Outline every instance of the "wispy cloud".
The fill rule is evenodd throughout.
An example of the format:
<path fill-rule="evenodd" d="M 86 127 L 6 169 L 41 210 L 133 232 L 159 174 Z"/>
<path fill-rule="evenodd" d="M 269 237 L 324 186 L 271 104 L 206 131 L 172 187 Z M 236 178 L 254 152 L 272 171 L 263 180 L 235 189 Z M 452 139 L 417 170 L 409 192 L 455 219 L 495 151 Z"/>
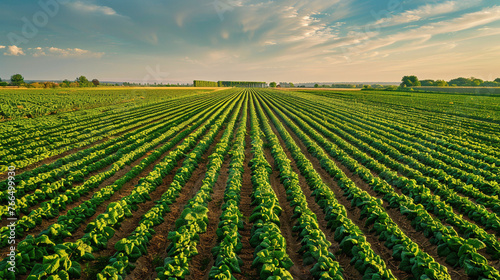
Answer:
<path fill-rule="evenodd" d="M 78 1 L 74 1 L 76 2 L 67 2 L 65 5 L 70 8 L 77 11 L 85 13 L 99 14 L 109 16 L 114 16 L 118 15 L 116 11 L 112 8 L 107 6 L 101 6 L 86 2 Z"/>
<path fill-rule="evenodd" d="M 31 54 L 35 57 L 49 56 L 67 58 L 100 58 L 105 54 L 102 52 L 94 52 L 78 48 L 68 48 L 64 49 L 53 47 L 36 47 L 38 48 L 28 49 L 34 53 Z"/>
<path fill-rule="evenodd" d="M 425 25 L 399 33 L 386 35 L 374 40 L 365 41 L 365 43 L 354 46 L 350 49 L 351 54 L 361 53 L 379 49 L 393 45 L 402 42 L 414 42 L 411 44 L 422 44 L 428 41 L 435 36 L 443 34 L 457 32 L 477 27 L 500 20 L 500 6 L 494 6 L 496 7 L 487 8 L 480 11 L 466 14 L 454 19 L 442 21 Z"/>
<path fill-rule="evenodd" d="M 466 9 L 477 5 L 483 1 L 480 0 L 473 0 L 469 1 L 449 1 L 442 3 L 432 4 L 428 4 L 417 8 L 412 10 L 408 10 L 403 12 L 399 14 L 393 15 L 389 17 L 383 18 L 375 22 L 375 25 L 390 26 L 404 24 L 418 21 L 441 15 L 442 15 Z"/>

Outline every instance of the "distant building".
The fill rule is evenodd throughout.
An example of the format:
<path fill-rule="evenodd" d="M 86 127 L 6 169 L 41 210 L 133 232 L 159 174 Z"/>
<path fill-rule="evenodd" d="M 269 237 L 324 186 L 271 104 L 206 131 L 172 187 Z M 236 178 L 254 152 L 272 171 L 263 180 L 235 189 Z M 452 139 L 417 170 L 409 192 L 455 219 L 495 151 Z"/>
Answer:
<path fill-rule="evenodd" d="M 284 88 L 288 88 L 290 87 L 290 83 L 286 82 L 280 82 L 280 84 L 276 87 Z"/>

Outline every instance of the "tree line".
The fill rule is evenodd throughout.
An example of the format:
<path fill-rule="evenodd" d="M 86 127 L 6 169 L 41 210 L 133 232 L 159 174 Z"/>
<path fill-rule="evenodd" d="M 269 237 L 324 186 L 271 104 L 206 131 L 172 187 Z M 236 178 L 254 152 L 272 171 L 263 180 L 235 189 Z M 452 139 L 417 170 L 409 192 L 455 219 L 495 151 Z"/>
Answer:
<path fill-rule="evenodd" d="M 423 80 L 419 80 L 417 76 L 413 75 L 409 76 L 404 76 L 400 85 L 402 87 L 411 87 L 428 86 L 445 87 L 449 86 L 468 87 L 500 87 L 500 77 L 492 81 L 484 81 L 484 80 L 472 77 L 469 78 L 461 77 L 449 80 L 450 81 L 440 80 L 433 80 L 429 79 Z"/>
<path fill-rule="evenodd" d="M 196 87 L 266 87 L 267 83 L 266 82 L 250 81 L 218 81 L 216 82 L 212 81 L 194 80 L 193 82 L 193 86 Z"/>
<path fill-rule="evenodd" d="M 79 87 L 96 87 L 100 85 L 99 79 L 94 79 L 90 81 L 84 76 L 77 77 L 74 81 L 70 81 L 66 79 L 60 83 L 56 82 L 49 81 L 41 82 L 34 82 L 28 83 L 24 81 L 24 77 L 20 74 L 11 75 L 10 82 L 3 81 L 0 77 L 0 86 L 14 86 L 32 88 L 57 88 L 62 87 L 60 88 Z"/>

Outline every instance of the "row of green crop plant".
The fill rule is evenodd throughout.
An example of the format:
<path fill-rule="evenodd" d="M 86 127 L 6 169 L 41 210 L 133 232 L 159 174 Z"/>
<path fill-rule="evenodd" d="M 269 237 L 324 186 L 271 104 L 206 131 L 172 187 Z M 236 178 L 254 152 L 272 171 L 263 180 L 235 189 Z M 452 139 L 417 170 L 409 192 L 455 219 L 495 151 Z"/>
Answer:
<path fill-rule="evenodd" d="M 364 151 L 372 155 L 377 158 L 381 158 L 383 163 L 393 168 L 398 168 L 398 162 L 408 165 L 398 169 L 402 173 L 409 178 L 416 179 L 419 184 L 433 185 L 439 183 L 447 186 L 455 191 L 472 198 L 478 203 L 490 208 L 496 213 L 500 215 L 500 200 L 496 197 L 500 192 L 500 185 L 495 181 L 486 181 L 484 177 L 466 172 L 456 167 L 452 167 L 441 161 L 434 159 L 427 153 L 419 153 L 400 143 L 387 139 L 378 139 L 375 132 L 368 133 L 354 125 L 338 127 L 337 129 L 350 141 L 354 143 Z M 369 144 L 369 146 L 364 145 L 363 142 Z M 478 214 L 484 214 L 482 210 Z M 494 174 L 492 170 L 489 174 Z M 490 177 L 499 177 L 496 175 Z"/>
<path fill-rule="evenodd" d="M 41 127 L 37 130 L 31 130 L 29 129 L 23 130 L 16 134 L 12 134 L 8 137 L 4 138 L 0 143 L 3 145 L 7 145 L 12 148 L 23 147 L 34 149 L 41 146 L 47 146 L 64 137 L 71 138 L 77 136 L 83 131 L 100 126 L 110 125 L 116 122 L 124 119 L 130 117 L 136 118 L 156 112 L 161 112 L 161 110 L 167 110 L 180 104 L 182 99 L 178 100 L 173 99 L 169 102 L 165 102 L 142 108 L 138 110 L 103 112 L 98 113 L 94 112 L 77 119 L 56 125 Z M 48 138 L 49 135 L 53 137 Z"/>
<path fill-rule="evenodd" d="M 18 184 L 15 188 L 16 194 L 16 210 L 28 214 L 29 208 L 48 198 L 52 199 L 63 191 L 74 186 L 74 183 L 83 182 L 86 175 L 92 172 L 97 171 L 119 160 L 143 145 L 146 144 L 146 147 L 153 147 L 168 140 L 168 138 L 162 137 L 167 135 L 171 136 L 173 134 L 163 134 L 173 127 L 180 124 L 194 114 L 199 113 L 204 107 L 192 108 L 189 114 L 180 113 L 168 122 L 158 124 L 136 135 L 128 137 L 126 141 L 122 141 L 118 147 L 113 146 L 104 151 L 108 156 L 92 164 L 91 159 L 86 162 L 87 166 L 74 171 L 77 167 L 61 170 L 67 172 L 65 178 L 57 181 L 53 177 L 43 178 L 54 182 L 44 184 L 32 193 L 22 196 L 25 192 L 25 188 L 31 189 L 35 188 L 34 184 Z M 57 169 L 50 173 L 55 174 L 62 171 Z M 30 180 L 29 183 L 34 183 L 38 180 Z M 6 213 L 0 212 L 0 216 Z"/>
<path fill-rule="evenodd" d="M 57 179 L 65 176 L 73 170 L 80 170 L 86 176 L 88 173 L 86 167 L 97 159 L 101 158 L 107 155 L 114 153 L 116 149 L 121 147 L 125 144 L 136 140 L 136 135 L 146 135 L 160 126 L 154 122 L 114 138 L 110 139 L 102 143 L 97 144 L 85 149 L 58 159 L 50 163 L 16 175 L 16 196 L 18 197 L 23 195 L 29 191 L 33 191 L 43 183 L 53 182 Z M 159 116 L 162 118 L 176 116 L 176 110 L 183 111 L 186 107 L 182 105 L 175 110 L 166 112 L 166 114 Z M 5 191 L 9 189 L 8 179 L 0 182 L 0 190 Z M 218 100 L 214 98 L 213 102 L 209 102 L 204 100 L 200 100 L 201 103 L 208 107 Z M 192 109 L 195 110 L 196 103 L 192 103 Z"/>
<path fill-rule="evenodd" d="M 454 226 L 467 238 L 477 238 L 487 245 L 487 253 L 491 254 L 495 259 L 500 257 L 500 244 L 494 235 L 487 233 L 485 230 L 455 214 L 452 207 L 444 202 L 438 197 L 434 196 L 425 185 L 418 185 L 416 181 L 403 177 L 399 177 L 397 173 L 389 169 L 341 139 L 326 128 L 335 129 L 331 124 L 326 123 L 322 120 L 318 118 L 311 120 L 308 113 L 297 108 L 294 109 L 300 112 L 301 117 L 309 124 L 304 123 L 304 122 L 288 113 L 295 121 L 304 128 L 310 130 L 308 124 L 318 129 L 324 135 L 312 134 L 316 141 L 323 144 L 329 153 L 350 168 L 370 185 L 374 186 L 375 191 L 379 192 L 380 187 L 388 184 L 380 179 L 384 179 L 401 189 L 406 194 L 425 206 L 429 212 L 430 211 L 439 218 Z M 371 169 L 379 174 L 380 178 L 374 177 L 369 170 L 358 164 L 345 153 L 348 153 Z M 406 167 L 394 161 L 395 169 L 403 172 Z M 377 158 L 381 161 L 385 161 L 387 157 L 380 153 Z M 448 195 L 443 196 L 446 201 Z M 358 141 L 354 137 L 353 142 Z M 329 142 L 325 139 L 328 139 L 334 142 Z M 310 111 L 314 108 L 308 108 Z"/>
<path fill-rule="evenodd" d="M 303 265 L 314 265 L 310 270 L 311 275 L 316 279 L 320 279 L 324 280 L 329 279 L 343 279 L 342 270 L 338 262 L 335 261 L 335 257 L 329 250 L 332 244 L 328 241 L 324 232 L 320 228 L 316 216 L 309 208 L 304 194 L 299 183 L 298 174 L 293 171 L 290 162 L 277 137 L 274 133 L 269 123 L 260 106 L 258 106 L 257 111 L 265 134 L 274 158 L 276 165 L 280 172 L 280 178 L 282 183 L 286 190 L 287 198 L 290 202 L 290 206 L 293 207 L 293 217 L 297 220 L 292 231 L 296 231 L 301 239 L 302 246 L 298 252 L 302 254 Z"/>
<path fill-rule="evenodd" d="M 443 148 L 451 148 L 452 150 L 456 150 L 465 155 L 470 155 L 482 160 L 487 163 L 494 163 L 498 166 L 498 160 L 500 157 L 500 150 L 487 143 L 486 141 L 475 139 L 470 136 L 459 136 L 462 134 L 468 134 L 473 133 L 476 129 L 461 129 L 462 133 L 454 134 L 443 133 L 442 129 L 430 126 L 426 126 L 426 121 L 421 122 L 415 127 L 415 123 L 404 119 L 397 121 L 393 121 L 394 118 L 387 115 L 382 115 L 382 117 L 372 108 L 367 107 L 367 112 L 372 115 L 368 121 L 375 121 L 385 127 L 389 127 L 402 132 L 415 136 L 420 139 L 420 141 L 424 140 L 442 147 Z M 345 117 L 349 117 L 352 114 L 362 117 L 359 112 L 350 112 L 346 110 Z M 490 135 L 496 133 L 489 133 Z"/>
<path fill-rule="evenodd" d="M 436 169 L 422 164 L 414 159 L 399 152 L 389 148 L 385 142 L 376 140 L 367 136 L 365 132 L 360 130 L 356 130 L 354 125 L 347 126 L 343 126 L 343 130 L 328 122 L 327 126 L 338 134 L 354 143 L 364 151 L 368 152 L 389 166 L 398 171 L 411 178 L 416 179 L 418 183 L 430 186 L 431 189 L 438 194 L 445 197 L 452 196 L 445 200 L 462 212 L 466 214 L 475 221 L 489 228 L 493 228 L 497 230 L 499 224 L 497 215 L 488 211 L 483 205 L 477 205 L 463 197 L 459 196 L 455 191 L 460 192 L 466 195 L 474 198 L 477 202 L 489 207 L 494 211 L 498 211 L 498 199 L 494 196 L 486 195 L 480 191 L 483 190 L 487 193 L 493 188 L 498 185 L 496 182 L 489 182 L 487 188 L 478 189 L 468 185 L 460 180 L 452 178 L 442 170 Z M 323 121 L 319 116 L 325 116 L 317 112 L 314 117 L 319 121 Z M 467 181 L 477 178 L 478 176 L 470 174 L 471 178 Z M 366 143 L 370 143 L 371 147 L 360 141 L 364 139 Z M 422 172 L 433 177 L 424 176 Z M 410 164 L 408 165 L 403 165 L 399 162 Z M 350 131 L 350 135 L 344 131 Z M 418 157 L 426 157 L 424 154 Z M 438 179 L 443 182 L 439 183 Z"/>
<path fill-rule="evenodd" d="M 68 211 L 68 214 L 59 218 L 58 223 L 51 225 L 51 227 L 58 226 L 62 223 L 70 232 L 76 230 L 86 217 L 92 216 L 95 212 L 97 207 L 105 201 L 110 199 L 112 194 L 123 187 L 124 184 L 136 176 L 164 153 L 172 148 L 180 141 L 204 122 L 209 120 L 214 121 L 213 113 L 216 111 L 216 105 L 194 116 L 178 126 L 172 128 L 161 137 L 168 138 L 176 134 L 174 138 L 147 157 L 129 171 L 121 178 L 116 180 L 114 184 L 104 187 L 98 192 L 93 195 L 91 199 L 84 202 L 73 209 Z M 122 162 L 116 163 L 111 169 L 90 178 L 83 184 L 67 191 L 63 194 L 45 203 L 40 207 L 20 219 L 16 225 L 16 236 L 23 236 L 24 232 L 32 229 L 42 222 L 42 219 L 58 217 L 60 211 L 64 210 L 70 201 L 76 201 L 83 195 L 98 187 L 100 183 L 120 169 L 146 154 L 150 150 L 143 147 L 141 147 L 126 155 Z M 0 231 L 1 237 L 8 237 L 10 232 L 8 227 L 3 227 Z M 180 129 L 192 123 L 194 124 L 181 132 Z M 6 245 L 7 238 L 2 238 L 2 247 Z M 229 100 L 223 100 L 219 103 L 222 107 Z M 199 129 L 206 129 L 206 125 Z"/>
<path fill-rule="evenodd" d="M 200 240 L 199 235 L 205 233 L 209 222 L 208 217 L 209 208 L 208 203 L 211 199 L 211 193 L 213 193 L 213 188 L 217 180 L 226 155 L 230 147 L 230 142 L 233 136 L 235 125 L 239 115 L 244 98 L 240 96 L 240 99 L 221 139 L 215 146 L 213 153 L 209 156 L 209 160 L 206 173 L 200 188 L 193 198 L 188 201 L 180 216 L 175 223 L 176 230 L 169 232 L 167 239 L 171 242 L 167 248 L 167 256 L 164 261 L 164 264 L 156 269 L 158 273 L 158 278 L 162 280 L 171 279 L 184 279 L 189 273 L 189 263 L 192 258 L 198 254 L 197 247 Z M 200 151 L 195 157 L 188 161 L 184 169 L 191 174 L 197 167 L 203 153 Z M 174 180 L 173 184 L 182 186 L 189 177 L 184 174 L 179 174 L 180 183 Z M 172 200 L 172 195 L 179 195 L 175 193 L 163 197 L 168 200 Z M 203 152 L 206 151 L 212 142 L 207 142 Z M 222 126 L 222 119 L 220 123 Z"/>
<path fill-rule="evenodd" d="M 0 129 L 0 143 L 3 145 L 14 145 L 18 143 L 21 138 L 27 143 L 36 142 L 36 138 L 44 136 L 51 133 L 56 133 L 62 130 L 72 132 L 82 127 L 97 124 L 102 120 L 110 121 L 110 120 L 121 117 L 125 115 L 136 114 L 139 112 L 149 112 L 155 109 L 165 108 L 165 106 L 170 104 L 174 105 L 183 99 L 188 100 L 200 97 L 207 98 L 208 94 L 203 94 L 192 96 L 194 93 L 182 95 L 168 94 L 157 102 L 151 102 L 151 100 L 143 104 L 130 106 L 130 103 L 120 104 L 98 108 L 73 112 L 60 115 L 53 115 L 31 120 L 7 122 Z"/>
<path fill-rule="evenodd" d="M 229 153 L 231 156 L 230 166 L 224 194 L 224 202 L 222 206 L 222 213 L 219 218 L 220 222 L 216 231 L 217 239 L 217 244 L 212 250 L 215 261 L 209 272 L 209 279 L 213 280 L 220 279 L 225 279 L 232 280 L 236 279 L 234 274 L 242 274 L 241 268 L 242 260 L 238 255 L 243 247 L 239 230 L 243 229 L 243 215 L 239 209 L 244 168 L 245 154 L 245 139 L 247 126 L 248 104 L 248 96 L 242 106 L 242 111 L 233 146 Z"/>
<path fill-rule="evenodd" d="M 448 149 L 432 143 L 427 143 L 406 134 L 400 132 L 395 135 L 393 131 L 385 131 L 381 125 L 366 124 L 364 119 L 358 119 L 352 115 L 346 116 L 339 115 L 337 109 L 334 113 L 329 110 L 323 110 L 317 116 L 324 119 L 325 113 L 332 115 L 332 122 L 339 123 L 348 130 L 359 126 L 362 131 L 370 135 L 370 141 L 377 141 L 389 144 L 404 154 L 412 157 L 427 165 L 432 166 L 439 169 L 443 169 L 450 174 L 468 184 L 472 184 L 479 188 L 483 188 L 485 193 L 495 195 L 500 191 L 499 183 L 500 179 L 499 173 L 500 169 L 496 166 L 470 156 L 464 155 L 457 151 Z"/>
<path fill-rule="evenodd" d="M 118 88 L 114 89 L 94 89 L 90 90 L 82 89 L 59 89 L 53 90 L 41 89 L 28 89 L 3 90 L 0 93 L 0 98 L 3 102 L 0 106 L 0 119 L 6 123 L 15 122 L 23 124 L 27 123 L 31 123 L 31 120 L 37 120 L 49 117 L 70 114 L 83 110 L 87 111 L 95 108 L 102 109 L 100 108 L 120 107 L 125 104 L 128 106 L 140 106 L 152 103 L 161 102 L 175 97 L 191 95 L 202 92 L 199 90 L 191 89 L 187 90 L 169 89 L 142 90 Z"/>
<path fill-rule="evenodd" d="M 158 164 L 154 168 L 146 177 L 142 178 L 129 195 L 124 197 L 117 202 L 108 205 L 106 212 L 97 216 L 96 219 L 88 224 L 85 230 L 85 235 L 76 241 L 63 243 L 68 249 L 56 249 L 58 245 L 52 249 L 53 253 L 43 258 L 42 263 L 37 262 L 33 268 L 28 279 L 32 280 L 37 279 L 41 279 L 67 272 L 67 266 L 60 266 L 56 265 L 63 262 L 70 263 L 75 266 L 80 266 L 79 262 L 86 260 L 77 255 L 71 254 L 70 248 L 74 244 L 82 244 L 88 248 L 87 251 L 91 253 L 106 248 L 108 242 L 114 234 L 116 230 L 125 219 L 132 216 L 131 212 L 138 209 L 138 205 L 143 203 L 147 200 L 151 200 L 150 194 L 159 186 L 163 183 L 163 179 L 174 169 L 180 159 L 185 156 L 189 158 L 198 156 L 190 154 L 186 156 L 186 152 L 197 146 L 208 148 L 225 120 L 234 106 L 235 102 L 234 97 L 231 103 L 220 107 L 214 115 L 200 128 L 185 139 L 176 149 L 172 151 Z M 198 140 L 208 130 L 205 138 L 198 142 Z M 73 278 L 80 278 L 76 277 L 69 275 Z M 59 242 L 53 242 L 59 244 Z"/>
<path fill-rule="evenodd" d="M 264 145 L 261 138 L 262 132 L 259 126 L 259 121 L 256 114 L 254 102 L 250 102 L 250 122 L 251 126 L 250 133 L 252 144 L 252 149 L 253 157 L 250 161 L 250 165 L 252 172 L 251 180 L 253 185 L 253 191 L 251 196 L 252 202 L 255 206 L 249 219 L 253 224 L 250 240 L 250 245 L 255 248 L 252 266 L 256 268 L 261 279 L 275 279 L 292 280 L 293 278 L 289 270 L 294 264 L 287 253 L 286 246 L 286 241 L 280 230 L 280 216 L 282 209 L 269 181 L 269 178 L 272 168 L 267 161 L 264 154 Z"/>
<path fill-rule="evenodd" d="M 71 137 L 67 137 L 64 131 L 58 132 L 62 137 L 55 135 L 49 135 L 45 138 L 54 143 L 32 149 L 22 146 L 13 148 L 8 150 L 8 154 L 4 157 L 0 163 L 3 167 L 0 168 L 5 169 L 7 165 L 12 165 L 19 169 L 49 157 L 57 155 L 69 150 L 85 146 L 99 140 L 131 129 L 152 122 L 158 114 L 164 114 L 162 109 L 158 109 L 145 115 L 140 112 L 140 116 L 134 117 L 126 114 L 109 124 L 98 124 L 94 126 L 88 127 L 84 130 L 79 130 Z"/>
<path fill-rule="evenodd" d="M 417 156 L 423 163 L 432 164 L 435 166 L 444 165 L 450 172 L 468 183 L 476 184 L 477 183 L 487 186 L 487 184 L 484 180 L 500 182 L 500 178 L 498 175 L 500 168 L 497 166 L 475 158 L 433 143 L 418 141 L 418 139 L 402 132 L 394 134 L 389 130 L 385 131 L 380 125 L 367 124 L 362 121 L 352 117 L 348 119 L 340 116 L 336 120 L 350 126 L 354 125 L 364 130 L 374 138 L 377 138 L 389 144 L 400 151 L 405 154 Z M 370 131 L 366 131 L 369 127 Z"/>
<path fill-rule="evenodd" d="M 498 275 L 498 271 L 489 265 L 486 259 L 477 252 L 485 247 L 484 243 L 476 239 L 471 239 L 467 240 L 460 238 L 454 230 L 443 226 L 440 221 L 431 217 L 422 206 L 415 205 L 411 198 L 400 196 L 384 181 L 373 176 L 369 170 L 350 158 L 338 147 L 325 140 L 324 137 L 316 132 L 301 120 L 294 116 L 294 120 L 300 125 L 335 158 L 372 186 L 376 191 L 385 195 L 384 198 L 393 206 L 400 207 L 402 213 L 405 214 L 411 213 L 408 218 L 412 221 L 412 224 L 416 229 L 423 230 L 427 237 L 432 237 L 431 242 L 439 245 L 441 249 L 437 251 L 441 254 L 444 252 L 449 252 L 447 262 L 453 265 L 459 264 L 465 270 L 467 274 L 473 277 L 483 276 L 493 280 Z M 289 124 L 303 140 L 310 143 L 309 148 L 321 161 L 324 168 L 333 176 L 337 176 L 338 172 L 335 166 L 326 164 L 329 160 L 324 151 L 320 148 L 312 141 L 297 127 L 293 124 Z M 393 236 L 388 236 L 385 229 L 375 222 L 374 228 L 379 234 L 383 234 L 383 240 L 387 240 L 386 245 L 393 246 L 397 243 Z M 370 219 L 377 221 L 381 219 L 380 217 L 384 212 L 377 213 L 372 209 L 369 210 L 373 213 L 368 217 L 367 223 Z M 460 251 L 461 246 L 451 246 L 450 241 L 464 246 Z M 282 115 L 283 119 L 288 117 Z M 407 183 L 412 181 L 407 179 Z M 447 208 L 443 207 L 440 211 Z M 412 184 L 406 184 L 408 187 Z"/>
<path fill-rule="evenodd" d="M 277 108 L 275 106 L 273 109 L 302 141 L 310 153 L 320 161 L 321 165 L 337 182 L 339 186 L 347 197 L 351 201 L 351 205 L 357 207 L 361 210 L 360 215 L 361 218 L 367 218 L 365 222 L 365 226 L 374 226 L 377 230 L 378 235 L 390 236 L 392 243 L 386 245 L 388 248 L 393 250 L 393 256 L 401 261 L 399 267 L 402 271 L 411 272 L 416 278 L 423 279 L 451 279 L 446 268 L 438 263 L 429 255 L 420 249 L 419 246 L 401 231 L 398 226 L 389 216 L 382 206 L 382 201 L 371 196 L 366 192 L 362 190 L 348 177 L 341 170 L 318 145 Z"/>
<path fill-rule="evenodd" d="M 453 150 L 458 152 L 464 156 L 469 156 L 485 162 L 485 163 L 494 164 L 499 167 L 500 150 L 494 148 L 490 145 L 479 142 L 471 142 L 469 138 L 463 138 L 455 139 L 448 135 L 441 134 L 428 129 L 423 129 L 413 123 L 404 123 L 400 120 L 396 122 L 390 117 L 377 111 L 370 107 L 356 106 L 356 111 L 352 111 L 353 105 L 344 105 L 337 103 L 323 104 L 314 99 L 314 101 L 308 100 L 314 103 L 316 107 L 347 121 L 354 119 L 361 120 L 371 126 L 375 126 L 388 131 L 392 134 L 404 137 L 410 135 L 419 141 L 409 139 L 409 141 L 417 142 L 430 148 L 445 152 L 447 150 Z M 297 98 L 295 95 L 294 104 L 304 100 L 304 98 Z M 337 109 L 333 112 L 331 110 L 331 105 Z M 371 117 L 367 118 L 368 114 Z M 292 94 L 287 92 L 286 94 Z"/>
<path fill-rule="evenodd" d="M 335 231 L 334 240 L 339 242 L 341 250 L 348 255 L 352 257 L 351 264 L 367 279 L 396 279 L 382 258 L 374 252 L 362 231 L 354 222 L 347 217 L 347 211 L 345 207 L 338 202 L 333 191 L 328 187 L 314 168 L 312 164 L 302 152 L 280 121 L 271 113 L 267 107 L 264 107 L 289 151 L 301 173 L 305 177 L 307 182 L 318 205 L 322 208 L 328 223 L 328 227 Z"/>
<path fill-rule="evenodd" d="M 347 108 L 354 106 L 359 107 L 359 112 L 375 111 L 380 114 L 384 115 L 391 119 L 413 126 L 417 123 L 420 128 L 457 140 L 466 139 L 470 141 L 483 144 L 488 143 L 494 145 L 498 144 L 498 135 L 494 132 L 498 129 L 498 125 L 482 118 L 468 114 L 473 110 L 479 109 L 484 114 L 491 115 L 491 111 L 484 110 L 495 102 L 485 102 L 478 107 L 478 100 L 485 97 L 481 97 L 473 102 L 464 103 L 456 100 L 464 96 L 451 95 L 451 100 L 448 102 L 443 102 L 449 95 L 419 94 L 406 95 L 396 92 L 389 94 L 372 93 L 350 94 L 344 96 L 343 100 L 338 99 L 339 94 L 329 94 L 323 95 L 331 97 L 328 99 L 322 99 L 332 104 L 335 103 L 334 107 L 344 106 Z M 423 98 L 417 102 L 410 102 L 418 96 Z M 447 110 L 447 106 L 453 108 L 452 111 Z M 474 104 L 473 108 L 469 107 L 470 104 Z"/>

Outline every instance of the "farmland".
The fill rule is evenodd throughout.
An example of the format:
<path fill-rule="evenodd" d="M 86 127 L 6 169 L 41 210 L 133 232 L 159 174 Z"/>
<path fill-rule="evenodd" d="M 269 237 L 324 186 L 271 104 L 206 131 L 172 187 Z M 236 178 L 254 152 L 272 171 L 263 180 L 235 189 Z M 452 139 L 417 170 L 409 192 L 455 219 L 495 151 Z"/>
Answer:
<path fill-rule="evenodd" d="M 222 89 L 185 89 L 93 90 L 32 90 L 0 91 L 2 102 L 0 180 L 0 251 L 4 259 L 0 263 L 0 279 L 405 279 L 500 279 L 500 128 L 500 98 L 493 95 L 441 94 L 387 91 L 287 90 L 236 88 Z"/>

